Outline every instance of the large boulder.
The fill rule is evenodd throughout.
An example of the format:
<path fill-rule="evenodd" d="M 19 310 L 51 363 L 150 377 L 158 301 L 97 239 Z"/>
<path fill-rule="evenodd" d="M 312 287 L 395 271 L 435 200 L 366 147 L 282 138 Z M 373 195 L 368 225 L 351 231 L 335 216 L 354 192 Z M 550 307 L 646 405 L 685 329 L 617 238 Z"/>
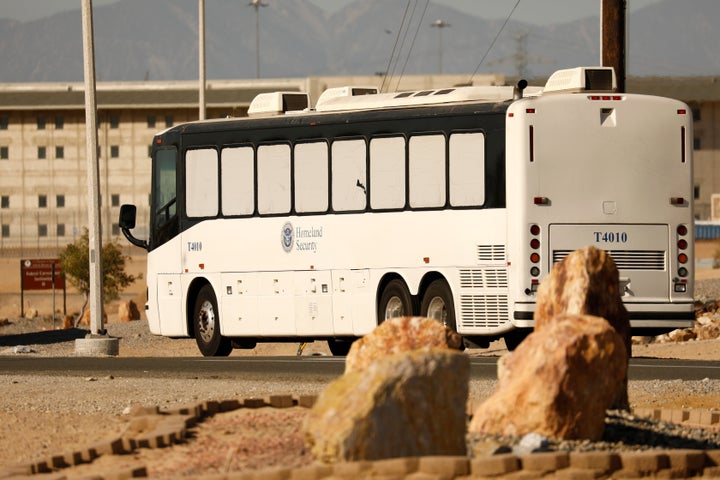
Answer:
<path fill-rule="evenodd" d="M 530 433 L 538 433 L 554 439 L 582 439 L 597 440 L 602 437 L 606 412 L 627 374 L 627 356 L 623 339 L 607 321 L 594 315 L 558 315 L 542 328 L 533 332 L 505 359 L 495 392 L 478 407 L 469 426 L 469 432 L 518 437 Z"/>
<path fill-rule="evenodd" d="M 334 381 L 322 392 L 305 420 L 304 429 L 313 454 L 316 458 L 325 462 L 372 460 L 398 457 L 432 455 L 465 455 L 466 407 L 469 377 L 469 360 L 466 355 L 446 349 L 426 348 L 387 356 L 368 364 L 362 371 L 356 370 L 346 374 Z"/>
<path fill-rule="evenodd" d="M 538 290 L 534 320 L 535 330 L 541 330 L 546 325 L 554 321 L 554 317 L 563 314 L 583 314 L 601 317 L 607 320 L 620 335 L 624 343 L 628 360 L 632 354 L 631 330 L 629 320 L 629 315 L 622 301 L 619 289 L 619 272 L 611 256 L 603 250 L 590 246 L 572 252 L 561 262 L 555 264 L 547 278 L 543 280 Z M 618 393 L 618 397 L 613 401 L 612 408 L 629 409 L 627 390 L 627 379 L 624 379 L 625 387 Z"/>
<path fill-rule="evenodd" d="M 386 320 L 377 327 L 369 334 L 361 338 L 353 343 L 346 358 L 345 371 L 347 373 L 364 369 L 375 360 L 394 354 L 427 347 L 448 348 L 461 350 L 463 346 L 462 337 L 436 320 L 423 317 L 413 317 L 405 316 Z"/>

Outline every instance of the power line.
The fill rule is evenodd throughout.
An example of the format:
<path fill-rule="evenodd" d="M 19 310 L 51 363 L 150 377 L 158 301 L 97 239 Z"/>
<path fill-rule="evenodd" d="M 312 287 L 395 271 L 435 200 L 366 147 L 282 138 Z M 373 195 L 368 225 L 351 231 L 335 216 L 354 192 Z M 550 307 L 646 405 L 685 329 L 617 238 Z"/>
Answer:
<path fill-rule="evenodd" d="M 425 14 L 429 4 L 429 0 L 426 0 L 425 6 L 423 10 L 422 14 L 419 20 L 408 52 L 404 63 L 403 68 L 397 81 L 396 90 L 398 89 L 406 67 L 412 52 L 417 36 L 422 25 Z"/>
<path fill-rule="evenodd" d="M 494 46 L 500 35 L 509 21 L 512 15 L 518 6 L 521 0 L 517 0 L 515 4 L 505 20 L 503 24 L 495 36 L 490 45 L 482 57 L 478 64 L 476 68 L 471 75 L 469 79 L 468 83 L 472 83 L 474 75 L 479 71 L 480 67 L 484 61 L 487 56 Z"/>

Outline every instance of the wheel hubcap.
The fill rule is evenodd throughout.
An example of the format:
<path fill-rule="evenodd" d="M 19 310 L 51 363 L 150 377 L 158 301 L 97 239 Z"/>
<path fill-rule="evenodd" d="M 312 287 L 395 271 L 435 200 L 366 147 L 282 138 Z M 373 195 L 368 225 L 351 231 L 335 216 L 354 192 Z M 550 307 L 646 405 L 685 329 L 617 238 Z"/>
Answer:
<path fill-rule="evenodd" d="M 428 303 L 427 317 L 437 320 L 445 326 L 447 326 L 447 311 L 446 306 L 444 300 L 440 297 L 435 297 Z"/>
<path fill-rule="evenodd" d="M 403 304 L 402 300 L 398 297 L 392 297 L 388 302 L 385 311 L 385 320 L 393 318 L 400 317 L 404 316 L 404 311 Z"/>
<path fill-rule="evenodd" d="M 200 310 L 198 313 L 198 328 L 201 339 L 206 343 L 209 343 L 213 338 L 215 326 L 215 316 L 213 306 L 209 301 L 205 301 L 201 306 Z"/>

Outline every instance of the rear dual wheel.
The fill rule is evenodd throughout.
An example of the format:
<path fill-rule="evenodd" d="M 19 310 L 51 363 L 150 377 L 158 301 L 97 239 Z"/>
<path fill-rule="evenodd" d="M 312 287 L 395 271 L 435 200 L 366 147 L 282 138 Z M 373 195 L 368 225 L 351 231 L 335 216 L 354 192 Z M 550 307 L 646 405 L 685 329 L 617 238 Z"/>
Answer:
<path fill-rule="evenodd" d="M 439 279 L 433 281 L 428 287 L 423 297 L 420 312 L 421 316 L 434 319 L 452 330 L 456 332 L 456 325 L 454 304 L 451 289 L 445 280 Z"/>

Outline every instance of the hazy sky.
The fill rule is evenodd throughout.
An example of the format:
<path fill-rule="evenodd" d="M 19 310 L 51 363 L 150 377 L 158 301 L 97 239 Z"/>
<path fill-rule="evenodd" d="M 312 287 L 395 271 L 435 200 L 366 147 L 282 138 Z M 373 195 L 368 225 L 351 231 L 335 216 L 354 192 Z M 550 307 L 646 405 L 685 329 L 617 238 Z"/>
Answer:
<path fill-rule="evenodd" d="M 539 24 L 547 24 L 560 23 L 586 17 L 599 15 L 601 0 L 522 0 L 513 15 L 513 20 Z M 80 9 L 81 0 L 0 0 L 0 17 L 10 18 L 25 21 L 37 19 L 65 10 Z M 489 18 L 505 18 L 514 4 L 514 0 L 431 0 L 435 4 L 444 4 L 480 17 Z M 354 0 L 309 0 L 330 11 L 341 8 Z M 662 0 L 627 0 L 630 11 Z M 93 0 L 93 7 L 113 3 L 118 0 Z M 263 0 L 267 2 L 288 2 L 293 0 Z M 207 5 L 214 0 L 206 0 Z M 398 2 L 404 0 L 392 0 Z"/>

